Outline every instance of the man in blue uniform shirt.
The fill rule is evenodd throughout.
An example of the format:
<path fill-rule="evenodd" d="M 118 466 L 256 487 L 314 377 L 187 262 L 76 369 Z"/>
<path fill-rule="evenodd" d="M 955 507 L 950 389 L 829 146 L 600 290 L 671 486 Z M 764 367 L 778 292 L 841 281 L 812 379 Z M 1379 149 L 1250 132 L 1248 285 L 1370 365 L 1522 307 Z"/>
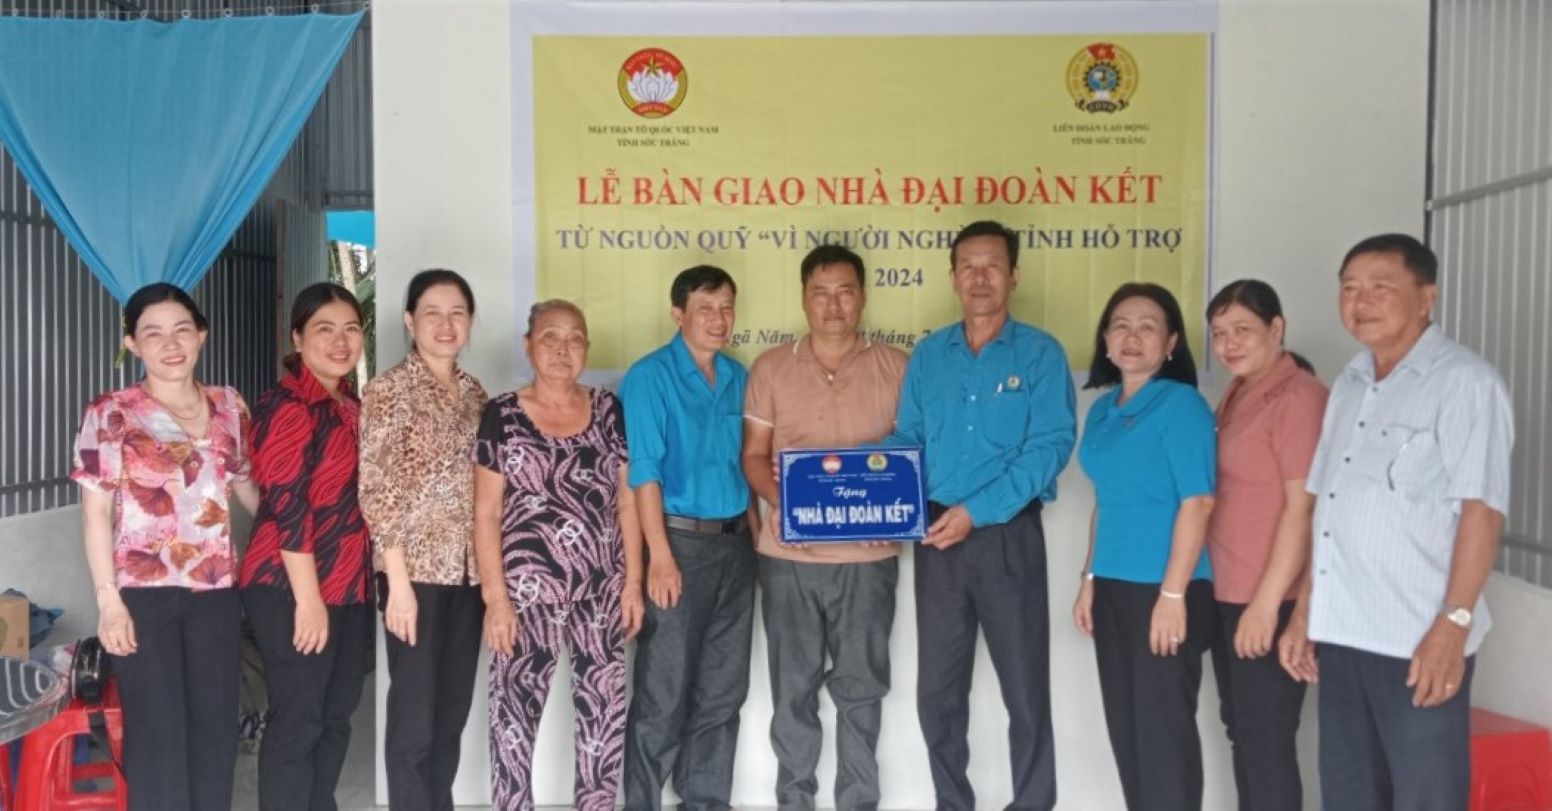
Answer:
<path fill-rule="evenodd" d="M 742 419 L 746 371 L 722 352 L 733 332 L 736 285 L 719 267 L 697 266 L 679 273 L 671 287 L 671 312 L 679 331 L 669 343 L 634 363 L 620 385 L 630 454 L 629 485 L 634 489 L 647 550 L 647 611 L 635 658 L 634 695 L 628 717 L 624 772 L 625 807 L 629 809 L 660 809 L 662 788 L 671 772 L 684 809 L 729 809 L 740 710 L 747 692 L 753 609 L 755 559 L 746 516 L 750 492 L 741 470 Z"/>
<path fill-rule="evenodd" d="M 1014 795 L 1009 809 L 1051 809 L 1056 797 L 1049 682 L 1049 613 L 1045 548 L 1040 513 L 1042 503 L 1055 497 L 1055 480 L 1068 461 L 1075 439 L 1075 400 L 1067 359 L 1059 343 L 1047 333 L 1010 318 L 1009 301 L 1018 279 L 1016 235 L 997 222 L 979 221 L 963 228 L 951 248 L 951 276 L 964 320 L 931 333 L 915 350 L 906 372 L 895 431 L 886 443 L 924 446 L 931 525 L 915 556 L 915 589 L 918 631 L 918 715 L 928 750 L 938 809 L 970 811 L 977 806 L 967 775 L 969 697 L 978 626 L 985 637 L 1009 718 L 1009 738 Z"/>

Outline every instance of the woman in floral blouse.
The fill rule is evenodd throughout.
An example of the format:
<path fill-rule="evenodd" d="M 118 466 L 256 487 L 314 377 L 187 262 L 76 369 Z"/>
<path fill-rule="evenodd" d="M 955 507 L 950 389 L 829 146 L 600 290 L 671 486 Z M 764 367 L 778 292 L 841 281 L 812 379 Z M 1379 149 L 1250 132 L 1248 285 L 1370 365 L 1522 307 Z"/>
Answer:
<path fill-rule="evenodd" d="M 106 393 L 87 407 L 77 440 L 72 478 L 81 486 L 86 553 L 100 612 L 98 632 L 119 683 L 125 730 L 123 765 L 131 810 L 176 811 L 230 807 L 236 753 L 240 607 L 234 586 L 235 558 L 230 535 L 229 498 L 234 493 L 251 513 L 257 509 L 258 492 L 249 479 L 249 457 L 244 438 L 248 420 L 247 405 L 233 388 L 200 385 L 194 373 L 207 333 L 207 322 L 189 295 L 171 284 L 153 284 L 134 293 L 124 307 L 125 347 L 143 362 L 146 376 L 134 386 Z"/>
<path fill-rule="evenodd" d="M 253 468 L 262 496 L 240 578 L 243 607 L 252 624 L 263 663 L 269 706 L 258 765 L 259 801 L 262 811 L 334 810 L 334 794 L 352 733 L 350 724 L 372 656 L 373 630 L 369 599 L 371 554 L 367 530 L 357 500 L 357 430 L 359 404 L 346 377 L 355 369 L 363 348 L 361 308 L 353 295 L 339 285 L 320 283 L 301 290 L 293 304 L 291 337 L 295 351 L 280 382 L 258 398 L 253 420 Z"/>
<path fill-rule="evenodd" d="M 362 512 L 372 532 L 384 618 L 389 677 L 384 751 L 390 807 L 452 811 L 452 783 L 459 763 L 460 739 L 472 701 L 483 613 L 472 549 L 473 498 L 468 456 L 487 396 L 479 381 L 459 368 L 456 358 L 468 341 L 476 303 L 467 282 L 453 270 L 435 269 L 420 272 L 409 282 L 403 319 L 412 339 L 411 350 L 404 360 L 363 387 L 359 492 Z"/>
<path fill-rule="evenodd" d="M 533 305 L 523 343 L 535 374 L 533 384 L 493 399 L 485 409 L 475 446 L 475 543 L 485 604 L 485 637 L 495 652 L 490 668 L 491 768 L 495 809 L 532 810 L 531 765 L 536 732 L 558 658 L 569 651 L 576 730 L 574 807 L 583 811 L 612 811 L 622 762 L 626 707 L 624 643 L 641 628 L 644 606 L 641 589 L 641 537 L 627 476 L 626 439 L 619 400 L 606 390 L 579 385 L 589 345 L 584 315 L 573 303 L 555 299 Z"/>

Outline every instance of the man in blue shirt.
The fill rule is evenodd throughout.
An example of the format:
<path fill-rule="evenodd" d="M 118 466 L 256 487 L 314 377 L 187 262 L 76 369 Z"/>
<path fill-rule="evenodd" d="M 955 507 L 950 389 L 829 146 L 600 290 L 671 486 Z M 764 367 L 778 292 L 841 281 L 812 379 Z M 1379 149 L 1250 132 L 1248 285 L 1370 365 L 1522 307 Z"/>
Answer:
<path fill-rule="evenodd" d="M 620 385 L 630 456 L 629 474 L 647 547 L 647 610 L 635 657 L 634 694 L 628 717 L 624 772 L 625 808 L 659 810 L 663 785 L 671 772 L 684 809 L 729 809 L 740 710 L 747 693 L 752 624 L 755 558 L 746 515 L 750 491 L 741 470 L 742 417 L 746 371 L 722 352 L 733 332 L 736 285 L 720 268 L 698 265 L 680 273 L 671 285 L 671 313 L 679 331 L 669 343 L 637 361 Z"/>
<path fill-rule="evenodd" d="M 978 625 L 996 670 L 1008 716 L 1014 796 L 1009 809 L 1051 809 L 1056 797 L 1049 683 L 1049 616 L 1045 546 L 1039 512 L 1043 502 L 1055 498 L 1055 480 L 1068 461 L 1075 439 L 1075 399 L 1067 359 L 1059 343 L 1047 333 L 1010 318 L 1009 300 L 1018 280 L 1017 236 L 997 222 L 981 221 L 963 228 L 951 248 L 951 277 L 964 319 L 927 336 L 916 349 L 906 371 L 895 430 L 886 443 L 924 446 L 931 525 L 915 556 L 915 587 L 918 630 L 918 715 L 928 750 L 938 809 L 970 811 L 977 806 L 968 777 L 968 704 Z"/>

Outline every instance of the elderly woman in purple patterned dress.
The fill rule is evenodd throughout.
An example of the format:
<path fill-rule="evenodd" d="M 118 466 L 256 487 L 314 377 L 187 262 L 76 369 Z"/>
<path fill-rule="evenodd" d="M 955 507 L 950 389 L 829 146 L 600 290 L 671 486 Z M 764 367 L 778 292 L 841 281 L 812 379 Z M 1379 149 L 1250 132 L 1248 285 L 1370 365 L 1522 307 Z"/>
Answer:
<path fill-rule="evenodd" d="M 490 674 L 491 765 L 495 808 L 532 810 L 531 764 L 537 730 L 558 657 L 569 647 L 576 729 L 574 807 L 586 811 L 613 809 L 622 760 L 626 712 L 624 643 L 640 629 L 644 610 L 641 581 L 641 539 L 630 488 L 626 485 L 627 455 L 622 408 L 613 393 L 579 384 L 590 344 L 582 311 L 566 300 L 550 300 L 533 305 L 523 343 L 535 376 L 532 384 L 492 400 L 486 407 L 475 444 L 475 549 L 486 610 L 483 633 L 494 652 Z"/>

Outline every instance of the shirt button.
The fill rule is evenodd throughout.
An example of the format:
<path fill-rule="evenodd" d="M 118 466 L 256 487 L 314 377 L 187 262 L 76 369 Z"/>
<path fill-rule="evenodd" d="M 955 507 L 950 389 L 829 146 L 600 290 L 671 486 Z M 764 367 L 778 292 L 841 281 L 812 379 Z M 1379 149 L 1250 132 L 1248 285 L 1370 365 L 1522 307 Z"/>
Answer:
<path fill-rule="evenodd" d="M 1337 496 L 1335 492 L 1330 492 L 1328 495 L 1329 498 L 1333 499 Z"/>
<path fill-rule="evenodd" d="M 1330 531 L 1326 531 L 1322 533 L 1322 537 L 1329 538 L 1331 535 Z"/>
<path fill-rule="evenodd" d="M 1350 463 L 1351 459 L 1350 455 L 1349 457 L 1344 457 L 1343 461 L 1345 462 L 1343 463 Z"/>
<path fill-rule="evenodd" d="M 1323 568 L 1318 570 L 1320 575 L 1325 575 L 1327 574 L 1327 570 Z"/>
<path fill-rule="evenodd" d="M 1388 431 L 1384 430 L 1382 430 L 1382 437 L 1388 437 Z"/>
<path fill-rule="evenodd" d="M 1371 392 L 1376 393 L 1380 392 L 1379 391 L 1379 387 L 1376 385 L 1371 387 Z"/>
<path fill-rule="evenodd" d="M 971 431 L 975 430 L 973 425 L 969 425 L 968 427 L 967 425 L 967 431 Z"/>
<path fill-rule="evenodd" d="M 1365 427 L 1366 423 L 1365 421 L 1359 421 L 1358 423 L 1358 427 L 1361 428 Z"/>
<path fill-rule="evenodd" d="M 968 399 L 971 403 L 976 401 L 976 395 L 970 395 Z"/>

